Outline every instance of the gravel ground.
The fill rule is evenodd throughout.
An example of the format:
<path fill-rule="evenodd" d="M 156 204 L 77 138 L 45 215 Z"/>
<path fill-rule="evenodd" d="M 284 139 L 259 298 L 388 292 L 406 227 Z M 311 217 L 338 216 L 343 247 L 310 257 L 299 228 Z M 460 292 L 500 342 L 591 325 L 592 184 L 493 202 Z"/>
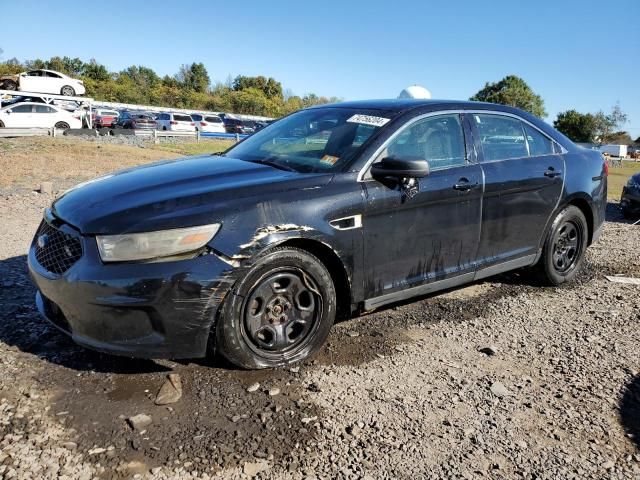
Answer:
<path fill-rule="evenodd" d="M 532 479 L 585 478 L 640 478 L 640 287 L 608 282 L 603 275 L 621 274 L 640 277 L 640 227 L 623 223 L 612 205 L 602 240 L 589 250 L 588 263 L 577 284 L 561 288 L 542 288 L 518 273 L 495 277 L 469 287 L 398 305 L 335 325 L 326 347 L 315 359 L 294 368 L 254 372 L 238 371 L 220 361 L 205 362 L 139 361 L 105 356 L 79 348 L 35 315 L 33 290 L 26 273 L 24 255 L 51 195 L 19 193 L 0 198 L 0 478 L 251 478 L 521 478 Z M 153 402 L 168 373 L 180 375 L 183 397 L 172 405 L 158 406 Z M 131 428 L 131 416 L 148 415 L 147 424 Z"/>

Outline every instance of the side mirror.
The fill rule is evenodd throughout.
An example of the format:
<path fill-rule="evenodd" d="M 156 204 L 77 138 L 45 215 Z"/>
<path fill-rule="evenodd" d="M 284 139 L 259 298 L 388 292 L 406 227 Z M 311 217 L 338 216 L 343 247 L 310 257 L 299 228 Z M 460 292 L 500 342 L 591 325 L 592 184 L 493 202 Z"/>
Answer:
<path fill-rule="evenodd" d="M 371 166 L 371 175 L 375 178 L 383 178 L 387 177 L 402 178 L 421 178 L 429 175 L 429 167 L 428 163 L 425 159 L 417 158 L 407 158 L 387 157 L 376 163 Z"/>

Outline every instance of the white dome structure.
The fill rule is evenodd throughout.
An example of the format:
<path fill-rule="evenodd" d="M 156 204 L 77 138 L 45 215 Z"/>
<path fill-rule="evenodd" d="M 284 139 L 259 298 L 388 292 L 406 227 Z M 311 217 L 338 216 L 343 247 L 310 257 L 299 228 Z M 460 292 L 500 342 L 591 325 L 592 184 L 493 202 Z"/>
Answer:
<path fill-rule="evenodd" d="M 431 92 L 425 88 L 421 86 L 417 85 L 413 85 L 406 88 L 401 91 L 398 97 L 400 99 L 431 99 Z"/>

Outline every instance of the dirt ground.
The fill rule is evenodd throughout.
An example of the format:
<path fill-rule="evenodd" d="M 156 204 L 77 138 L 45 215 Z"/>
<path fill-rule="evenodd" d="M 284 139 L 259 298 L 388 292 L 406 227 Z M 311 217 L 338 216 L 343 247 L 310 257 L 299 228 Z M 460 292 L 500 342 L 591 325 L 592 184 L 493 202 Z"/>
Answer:
<path fill-rule="evenodd" d="M 527 479 L 640 478 L 640 286 L 606 281 L 605 275 L 640 277 L 640 228 L 623 221 L 612 203 L 602 239 L 588 251 L 588 262 L 577 284 L 561 288 L 542 287 L 520 272 L 494 277 L 468 287 L 396 305 L 335 325 L 325 348 L 312 360 L 292 368 L 254 372 L 240 371 L 221 361 L 143 361 L 107 356 L 82 349 L 37 316 L 33 300 L 34 290 L 27 276 L 25 255 L 43 211 L 55 197 L 14 187 L 22 178 L 10 178 L 0 198 L 0 478 L 267 478 L 522 478 Z M 169 372 L 180 374 L 184 394 L 176 404 L 155 406 L 154 399 Z M 140 413 L 150 416 L 153 423 L 134 431 L 126 419 Z M 33 156 L 25 155 L 24 164 L 10 175 L 39 171 Z M 255 392 L 247 389 L 258 382 Z"/>

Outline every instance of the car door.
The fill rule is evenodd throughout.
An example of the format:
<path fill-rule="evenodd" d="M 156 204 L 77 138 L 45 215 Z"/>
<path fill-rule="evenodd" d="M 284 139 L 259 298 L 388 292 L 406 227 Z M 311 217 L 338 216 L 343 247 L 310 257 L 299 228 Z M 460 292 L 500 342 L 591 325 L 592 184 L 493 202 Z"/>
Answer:
<path fill-rule="evenodd" d="M 34 70 L 21 74 L 20 79 L 20 91 L 37 92 L 42 92 L 41 77 L 41 70 Z"/>
<path fill-rule="evenodd" d="M 481 153 L 480 160 L 485 180 L 483 203 L 482 228 L 478 253 L 479 268 L 511 261 L 513 268 L 529 264 L 535 259 L 542 235 L 548 220 L 558 203 L 564 184 L 564 161 L 562 155 L 557 154 L 552 140 L 536 128 L 516 117 L 497 113 L 474 113 L 471 120 Z"/>
<path fill-rule="evenodd" d="M 52 72 L 45 72 L 45 76 L 44 81 L 45 84 L 43 88 L 45 88 L 47 93 L 61 94 L 62 87 L 66 85 L 70 85 L 75 88 L 78 87 L 72 84 L 69 80 L 64 78 L 60 75 L 56 73 Z"/>
<path fill-rule="evenodd" d="M 34 127 L 33 112 L 32 114 L 33 104 L 20 104 L 15 106 L 10 109 L 11 113 L 7 115 L 8 120 L 9 121 L 5 122 L 7 127 L 12 127 L 23 128 Z"/>
<path fill-rule="evenodd" d="M 473 279 L 480 228 L 482 185 L 482 172 L 476 161 L 469 128 L 458 113 L 446 114 L 430 114 L 412 119 L 395 133 L 377 155 L 374 163 L 387 156 L 427 159 L 430 169 L 429 175 L 416 181 L 416 191 L 406 193 L 397 185 L 377 180 L 365 175 L 362 184 L 365 206 L 362 224 L 364 235 L 364 268 L 366 307 L 373 308 L 382 304 L 407 298 L 448 282 L 461 282 L 463 278 Z"/>
<path fill-rule="evenodd" d="M 56 122 L 57 111 L 53 108 L 47 105 L 34 105 L 34 110 L 32 118 L 34 127 L 49 128 L 53 126 Z"/>

